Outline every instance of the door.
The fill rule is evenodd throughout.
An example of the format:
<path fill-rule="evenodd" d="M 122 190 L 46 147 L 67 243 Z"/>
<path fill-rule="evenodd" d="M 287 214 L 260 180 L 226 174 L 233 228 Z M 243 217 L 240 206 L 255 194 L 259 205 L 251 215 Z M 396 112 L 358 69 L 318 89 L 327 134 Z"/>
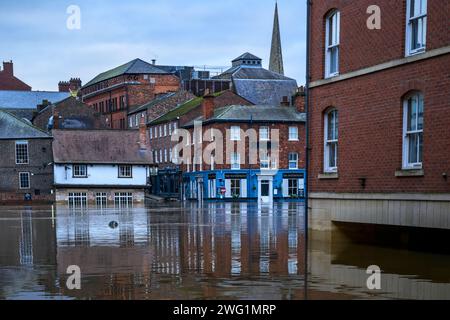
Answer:
<path fill-rule="evenodd" d="M 264 203 L 269 203 L 270 201 L 270 184 L 271 184 L 269 180 L 260 180 L 261 199 L 261 202 Z"/>

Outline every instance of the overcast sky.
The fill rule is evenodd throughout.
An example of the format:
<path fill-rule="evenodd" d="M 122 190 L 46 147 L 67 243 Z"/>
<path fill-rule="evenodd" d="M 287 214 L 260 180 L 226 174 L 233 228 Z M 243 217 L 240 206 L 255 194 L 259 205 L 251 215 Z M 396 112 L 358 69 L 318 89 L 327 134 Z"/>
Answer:
<path fill-rule="evenodd" d="M 247 51 L 263 58 L 263 66 L 268 67 L 275 0 L 70 0 L 0 0 L 0 60 L 13 60 L 16 76 L 37 90 L 57 90 L 57 83 L 61 80 L 67 80 L 71 77 L 80 77 L 84 84 L 99 73 L 127 62 L 136 57 L 148 61 L 156 57 L 158 64 L 198 66 L 229 66 L 232 59 Z M 279 0 L 279 10 L 285 69 L 286 75 L 295 78 L 299 84 L 304 84 L 305 72 L 306 28 L 306 0 Z M 66 11 L 70 5 L 78 5 L 81 10 L 81 30 L 70 30 L 65 26 L 69 15 Z"/>

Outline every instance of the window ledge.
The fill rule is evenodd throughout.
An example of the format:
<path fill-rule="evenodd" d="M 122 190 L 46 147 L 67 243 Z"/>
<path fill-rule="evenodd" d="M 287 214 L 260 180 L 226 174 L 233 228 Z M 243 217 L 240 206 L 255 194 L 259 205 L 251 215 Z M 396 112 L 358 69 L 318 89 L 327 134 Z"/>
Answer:
<path fill-rule="evenodd" d="M 338 173 L 337 172 L 335 173 L 326 173 L 320 174 L 318 175 L 318 179 L 322 180 L 331 179 L 338 179 L 339 177 Z"/>
<path fill-rule="evenodd" d="M 395 176 L 398 177 L 423 177 L 424 175 L 424 170 L 422 169 L 401 169 L 403 170 L 398 170 L 395 172 Z"/>
<path fill-rule="evenodd" d="M 288 139 L 288 141 L 295 142 L 301 141 L 298 139 Z"/>

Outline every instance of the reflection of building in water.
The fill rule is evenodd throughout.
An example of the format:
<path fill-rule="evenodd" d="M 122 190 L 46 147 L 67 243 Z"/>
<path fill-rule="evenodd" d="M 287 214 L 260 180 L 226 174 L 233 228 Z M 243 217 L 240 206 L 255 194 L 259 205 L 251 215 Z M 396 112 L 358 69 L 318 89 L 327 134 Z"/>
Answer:
<path fill-rule="evenodd" d="M 20 251 L 20 265 L 33 265 L 33 236 L 32 217 L 32 213 L 30 208 L 21 213 L 21 228 Z"/>

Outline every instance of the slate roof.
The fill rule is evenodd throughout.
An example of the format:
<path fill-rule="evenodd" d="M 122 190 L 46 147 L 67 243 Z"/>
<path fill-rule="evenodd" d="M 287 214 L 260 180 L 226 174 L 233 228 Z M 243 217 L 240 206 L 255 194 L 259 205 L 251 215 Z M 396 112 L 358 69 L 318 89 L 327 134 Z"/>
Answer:
<path fill-rule="evenodd" d="M 37 105 L 41 104 L 43 100 L 47 100 L 52 103 L 56 103 L 68 97 L 69 97 L 70 93 L 66 92 L 60 92 L 38 91 L 18 91 L 0 90 L 0 109 L 36 109 Z"/>
<path fill-rule="evenodd" d="M 0 139 L 23 139 L 46 138 L 52 138 L 47 133 L 34 126 L 30 123 L 25 120 L 19 118 L 10 113 L 0 109 Z"/>
<path fill-rule="evenodd" d="M 261 105 L 280 105 L 281 101 L 283 101 L 283 97 L 292 97 L 295 93 L 297 89 L 297 82 L 294 80 L 270 80 L 248 79 L 234 79 L 234 89 L 236 93 L 254 104 Z"/>
<path fill-rule="evenodd" d="M 250 106 L 236 105 L 226 106 L 227 107 L 217 108 L 214 112 L 214 116 L 206 121 L 204 120 L 203 116 L 193 120 L 185 125 L 184 127 L 192 127 L 196 121 L 203 121 L 203 123 L 218 122 L 273 122 L 306 122 L 306 113 L 299 113 L 295 107 L 278 106 L 270 105 L 256 105 Z"/>
<path fill-rule="evenodd" d="M 18 118 L 27 120 L 32 121 L 36 111 L 35 109 L 0 109 L 1 110 L 8 112 L 12 114 Z"/>
<path fill-rule="evenodd" d="M 55 163 L 74 163 L 97 164 L 151 164 L 152 160 L 150 149 L 148 146 L 146 150 L 140 150 L 139 137 L 139 130 L 53 130 L 53 154 Z"/>
<path fill-rule="evenodd" d="M 121 75 L 128 74 L 169 74 L 169 73 L 159 68 L 158 68 L 151 64 L 140 59 L 135 59 L 122 65 L 102 73 L 93 78 L 93 79 L 82 87 L 85 88 L 98 83 Z"/>
<path fill-rule="evenodd" d="M 233 60 L 231 61 L 234 62 L 241 60 L 262 60 L 262 59 L 250 53 L 246 52 Z"/>

